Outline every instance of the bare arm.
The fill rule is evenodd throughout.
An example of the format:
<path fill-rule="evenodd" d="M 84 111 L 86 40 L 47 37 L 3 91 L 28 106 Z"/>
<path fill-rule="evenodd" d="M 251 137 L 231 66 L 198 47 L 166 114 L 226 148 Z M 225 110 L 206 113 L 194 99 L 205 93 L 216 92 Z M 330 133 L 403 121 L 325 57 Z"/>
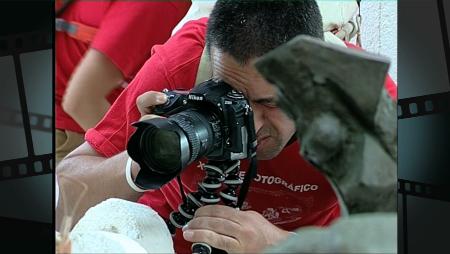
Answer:
<path fill-rule="evenodd" d="M 91 48 L 86 53 L 69 80 L 67 89 L 63 99 L 62 105 L 64 110 L 85 130 L 94 127 L 103 117 L 111 105 L 105 98 L 114 88 L 118 87 L 123 78 L 121 71 L 103 54 L 96 50 Z"/>
<path fill-rule="evenodd" d="M 63 191 L 64 196 L 60 195 L 61 200 L 58 203 L 56 214 L 56 229 L 59 230 L 62 217 L 68 213 L 74 212 L 73 225 L 79 220 L 89 208 L 104 200 L 114 197 L 132 201 L 136 201 L 141 194 L 131 189 L 126 181 L 125 174 L 125 167 L 128 156 L 126 150 L 112 157 L 107 158 L 99 154 L 91 147 L 89 143 L 85 142 L 66 157 L 57 165 L 56 172 L 59 179 L 62 176 L 67 176 L 82 182 L 88 186 L 88 193 L 81 201 L 78 208 L 74 211 L 72 206 L 79 196 L 80 187 L 78 189 L 76 183 L 62 179 L 59 182 L 59 189 Z M 164 94 L 158 92 L 148 91 L 138 97 L 136 103 L 141 115 L 141 120 L 159 117 L 151 114 L 152 107 L 165 102 L 166 98 Z M 139 166 L 133 162 L 132 165 L 132 172 L 133 180 L 139 170 Z"/>
<path fill-rule="evenodd" d="M 106 158 L 99 154 L 86 142 L 71 153 L 57 166 L 56 170 L 59 181 L 59 189 L 65 192 L 60 197 L 56 213 L 56 229 L 59 230 L 60 225 L 63 215 L 74 212 L 73 225 L 80 219 L 89 208 L 109 198 L 115 197 L 132 201 L 136 201 L 142 193 L 138 193 L 131 189 L 126 181 L 125 174 L 125 167 L 128 156 L 126 151 L 120 153 L 110 158 Z M 82 198 L 78 208 L 74 211 L 72 206 L 79 196 L 80 188 L 73 182 L 67 180 L 62 176 L 67 176 L 82 182 L 88 186 L 88 192 L 86 196 Z M 137 164 L 133 163 L 132 170 L 134 176 L 137 174 L 138 168 Z"/>

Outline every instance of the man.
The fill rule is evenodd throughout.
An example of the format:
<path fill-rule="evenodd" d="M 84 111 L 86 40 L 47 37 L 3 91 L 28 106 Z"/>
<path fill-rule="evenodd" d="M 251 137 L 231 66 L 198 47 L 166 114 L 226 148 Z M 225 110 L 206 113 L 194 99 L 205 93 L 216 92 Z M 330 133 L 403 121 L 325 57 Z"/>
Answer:
<path fill-rule="evenodd" d="M 127 142 L 134 129 L 130 124 L 140 119 L 158 117 L 151 114 L 153 106 L 166 102 L 165 95 L 159 92 L 164 88 L 186 90 L 194 86 L 203 50 L 206 45 L 214 78 L 222 79 L 241 92 L 248 98 L 254 111 L 254 118 L 257 137 L 258 176 L 253 180 L 242 211 L 219 205 L 206 206 L 197 210 L 195 216 L 185 228 L 176 232 L 175 247 L 177 253 L 189 253 L 191 242 L 205 242 L 214 247 L 231 252 L 255 253 L 286 238 L 292 230 L 307 225 L 327 225 L 340 215 L 337 199 L 326 178 L 299 156 L 299 143 L 294 139 L 295 125 L 276 105 L 276 90 L 256 70 L 252 64 L 255 59 L 299 34 L 305 34 L 319 38 L 323 37 L 321 16 L 315 1 L 217 1 L 209 19 L 204 18 L 189 22 L 162 46 L 154 46 L 153 54 L 101 122 L 86 134 L 86 142 L 60 163 L 59 172 L 79 179 L 89 186 L 89 195 L 83 200 L 77 218 L 88 208 L 109 197 L 119 197 L 149 205 L 163 217 L 168 218 L 170 212 L 176 210 L 181 201 L 178 183 L 174 180 L 158 190 L 146 192 L 141 196 L 128 185 L 124 175 L 125 164 L 128 158 L 125 150 Z M 181 173 L 183 185 L 186 192 L 196 191 L 196 182 L 202 179 L 201 164 L 194 163 Z M 140 169 L 133 162 L 131 175 L 135 176 Z M 75 199 L 77 193 L 70 193 L 68 200 Z M 242 161 L 242 169 L 247 169 L 247 161 Z M 70 184 L 62 187 L 70 190 Z"/>
<path fill-rule="evenodd" d="M 188 11 L 191 1 L 164 2 L 120 1 L 82 1 L 72 0 L 63 5 L 57 6 L 58 14 L 57 32 L 55 36 L 56 63 L 55 68 L 56 74 L 55 111 L 56 115 L 55 124 L 55 155 L 57 163 L 75 148 L 84 142 L 84 132 L 98 123 L 123 89 L 121 85 L 130 81 L 150 55 L 151 47 L 156 44 L 163 44 L 170 36 L 172 30 Z M 77 29 L 64 29 L 69 24 Z"/>

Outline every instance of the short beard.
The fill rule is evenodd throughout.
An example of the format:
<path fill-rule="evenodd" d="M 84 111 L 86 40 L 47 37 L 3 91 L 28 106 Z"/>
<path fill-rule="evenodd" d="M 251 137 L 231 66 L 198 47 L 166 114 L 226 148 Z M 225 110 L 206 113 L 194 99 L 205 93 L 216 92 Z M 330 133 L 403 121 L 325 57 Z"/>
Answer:
<path fill-rule="evenodd" d="M 263 152 L 257 150 L 256 156 L 258 160 L 270 160 L 279 155 L 279 154 L 284 148 L 284 144 L 279 144 L 279 143 L 274 145 L 270 148 L 266 147 L 265 150 L 267 151 L 261 151 Z"/>

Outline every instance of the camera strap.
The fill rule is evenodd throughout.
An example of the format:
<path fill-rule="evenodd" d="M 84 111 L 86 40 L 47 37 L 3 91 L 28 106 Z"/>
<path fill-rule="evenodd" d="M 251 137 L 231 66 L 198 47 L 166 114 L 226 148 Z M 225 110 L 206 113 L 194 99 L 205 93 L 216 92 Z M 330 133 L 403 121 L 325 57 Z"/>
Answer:
<path fill-rule="evenodd" d="M 88 43 L 92 42 L 97 32 L 98 28 L 77 22 L 63 19 L 61 16 L 76 0 L 57 0 L 55 3 L 55 31 L 60 32 L 64 32 L 69 36 L 81 42 Z"/>
<path fill-rule="evenodd" d="M 177 176 L 177 181 L 179 185 L 180 193 L 181 193 L 182 201 L 183 203 L 187 202 L 186 194 L 185 194 L 181 179 L 181 175 L 179 173 Z"/>
<path fill-rule="evenodd" d="M 256 177 L 257 173 L 257 163 L 256 154 L 255 156 L 251 158 L 251 162 L 250 163 L 249 168 L 246 173 L 242 184 L 239 193 L 238 198 L 237 207 L 241 209 L 244 202 L 250 186 L 251 180 Z"/>
<path fill-rule="evenodd" d="M 212 70 L 211 63 L 208 52 L 207 51 L 207 46 L 205 46 L 202 52 L 198 69 L 196 77 L 195 86 L 196 86 L 201 83 L 212 78 Z"/>
<path fill-rule="evenodd" d="M 251 181 L 257 176 L 257 161 L 256 154 L 257 142 L 254 124 L 253 115 L 253 110 L 249 106 L 246 115 L 246 122 L 248 134 L 248 151 L 250 155 L 250 162 L 249 167 L 246 173 L 238 195 L 237 208 L 241 209 L 244 202 L 250 186 Z"/>

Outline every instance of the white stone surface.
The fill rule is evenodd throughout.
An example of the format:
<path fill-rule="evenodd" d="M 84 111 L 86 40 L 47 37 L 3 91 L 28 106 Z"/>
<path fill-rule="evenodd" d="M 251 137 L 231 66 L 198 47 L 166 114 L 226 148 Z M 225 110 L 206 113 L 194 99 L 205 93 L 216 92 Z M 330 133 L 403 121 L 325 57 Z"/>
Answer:
<path fill-rule="evenodd" d="M 389 57 L 391 61 L 391 66 L 389 70 L 389 73 L 394 81 L 397 81 L 397 1 L 395 0 L 374 1 L 362 0 L 361 3 L 361 8 L 362 24 L 361 35 L 362 45 L 365 50 L 383 55 Z"/>
<path fill-rule="evenodd" d="M 145 249 L 139 244 L 135 241 L 123 235 L 119 234 L 101 231 L 90 231 L 86 232 L 80 232 L 72 233 L 70 237 L 71 239 L 71 247 L 72 253 L 147 253 Z"/>
<path fill-rule="evenodd" d="M 72 235 L 85 232 L 101 231 L 119 234 L 125 236 L 138 243 L 149 253 L 174 253 L 172 238 L 164 221 L 154 210 L 147 206 L 133 202 L 115 198 L 111 198 L 89 209 L 86 213 L 75 226 L 71 233 Z"/>

